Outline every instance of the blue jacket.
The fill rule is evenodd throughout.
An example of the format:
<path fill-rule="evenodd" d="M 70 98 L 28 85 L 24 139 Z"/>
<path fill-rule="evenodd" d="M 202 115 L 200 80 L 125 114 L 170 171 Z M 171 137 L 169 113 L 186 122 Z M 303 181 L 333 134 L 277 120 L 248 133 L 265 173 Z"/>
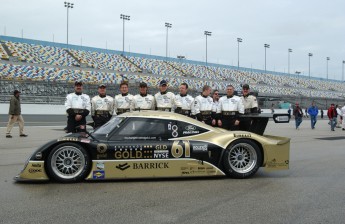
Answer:
<path fill-rule="evenodd" d="M 317 106 L 310 106 L 308 109 L 308 114 L 312 116 L 317 116 L 318 114 L 318 110 Z"/>

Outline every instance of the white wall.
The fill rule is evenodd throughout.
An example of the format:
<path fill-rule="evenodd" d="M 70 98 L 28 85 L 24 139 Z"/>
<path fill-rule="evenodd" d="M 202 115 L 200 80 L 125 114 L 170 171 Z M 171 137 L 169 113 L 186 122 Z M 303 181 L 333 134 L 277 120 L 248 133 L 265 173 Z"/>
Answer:
<path fill-rule="evenodd" d="M 66 113 L 65 106 L 63 105 L 54 105 L 34 104 L 22 104 L 21 106 L 21 110 L 23 115 L 38 114 L 58 115 L 65 115 Z M 0 103 L 0 114 L 8 114 L 9 108 L 9 103 Z"/>

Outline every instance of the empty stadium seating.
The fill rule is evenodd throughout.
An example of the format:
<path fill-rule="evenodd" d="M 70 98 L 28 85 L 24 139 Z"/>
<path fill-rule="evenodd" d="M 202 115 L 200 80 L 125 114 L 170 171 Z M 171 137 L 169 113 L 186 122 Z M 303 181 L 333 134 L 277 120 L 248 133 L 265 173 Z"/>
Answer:
<path fill-rule="evenodd" d="M 1 60 L 9 61 L 12 63 L 0 63 L 0 78 L 4 80 L 24 80 L 54 82 L 73 82 L 76 80 L 82 80 L 88 83 L 101 83 L 118 84 L 124 80 L 146 81 L 151 87 L 156 87 L 161 79 L 166 79 L 171 87 L 176 88 L 184 81 L 189 85 L 191 90 L 200 90 L 205 84 L 209 85 L 214 89 L 225 90 L 228 84 L 234 85 L 235 89 L 241 89 L 241 84 L 246 83 L 250 84 L 252 90 L 263 94 L 331 98 L 344 98 L 345 84 L 342 82 L 330 80 L 310 79 L 304 76 L 286 75 L 281 75 L 255 70 L 256 71 L 240 70 L 228 66 L 218 65 L 212 65 L 206 66 L 201 63 L 186 60 L 180 61 L 136 54 L 134 55 L 120 55 L 119 53 L 88 48 L 74 47 L 67 48 L 45 42 L 39 43 L 22 40 L 7 38 L 7 40 L 1 40 L 10 53 L 9 56 L 4 48 L 0 43 L 0 54 Z M 19 65 L 16 61 L 22 62 Z"/>

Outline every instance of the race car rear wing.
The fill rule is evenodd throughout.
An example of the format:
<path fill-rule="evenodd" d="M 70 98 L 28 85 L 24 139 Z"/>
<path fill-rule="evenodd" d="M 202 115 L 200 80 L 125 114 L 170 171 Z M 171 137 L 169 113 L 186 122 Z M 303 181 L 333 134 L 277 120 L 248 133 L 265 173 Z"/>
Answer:
<path fill-rule="evenodd" d="M 240 117 L 247 118 L 252 118 L 252 122 L 249 131 L 260 135 L 263 135 L 266 128 L 268 122 L 271 117 L 275 123 L 289 123 L 290 119 L 290 115 L 288 114 L 266 114 L 262 113 L 264 114 L 256 114 L 240 115 Z"/>

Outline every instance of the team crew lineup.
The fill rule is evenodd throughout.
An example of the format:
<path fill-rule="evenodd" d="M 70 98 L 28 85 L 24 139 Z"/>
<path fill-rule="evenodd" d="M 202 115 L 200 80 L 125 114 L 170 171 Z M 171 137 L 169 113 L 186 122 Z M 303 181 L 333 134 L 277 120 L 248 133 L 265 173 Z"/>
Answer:
<path fill-rule="evenodd" d="M 155 110 L 179 113 L 186 116 L 194 118 L 206 124 L 230 130 L 243 130 L 248 131 L 252 122 L 250 118 L 240 118 L 239 115 L 244 114 L 259 113 L 257 100 L 255 96 L 249 94 L 249 84 L 242 85 L 243 96 L 239 97 L 234 94 L 234 86 L 228 85 L 226 91 L 226 96 L 219 98 L 219 90 L 214 90 L 211 97 L 212 88 L 206 84 L 203 88 L 201 94 L 194 98 L 188 94 L 188 84 L 182 82 L 179 88 L 179 94 L 176 95 L 168 90 L 168 84 L 166 80 L 162 80 L 159 84 L 159 92 L 154 95 L 148 94 L 148 85 L 142 81 L 139 85 L 139 94 L 134 96 L 129 93 L 128 83 L 124 82 L 120 84 L 120 94 L 112 97 L 106 93 L 106 87 L 103 83 L 98 86 L 98 94 L 91 99 L 88 95 L 82 93 L 83 89 L 83 82 L 76 81 L 74 87 L 74 92 L 67 95 L 65 103 L 66 111 L 68 115 L 67 126 L 67 132 L 74 132 L 85 131 L 86 121 L 86 117 L 91 113 L 94 128 L 96 129 L 109 121 L 113 115 L 119 115 L 126 112 L 145 110 Z"/>

